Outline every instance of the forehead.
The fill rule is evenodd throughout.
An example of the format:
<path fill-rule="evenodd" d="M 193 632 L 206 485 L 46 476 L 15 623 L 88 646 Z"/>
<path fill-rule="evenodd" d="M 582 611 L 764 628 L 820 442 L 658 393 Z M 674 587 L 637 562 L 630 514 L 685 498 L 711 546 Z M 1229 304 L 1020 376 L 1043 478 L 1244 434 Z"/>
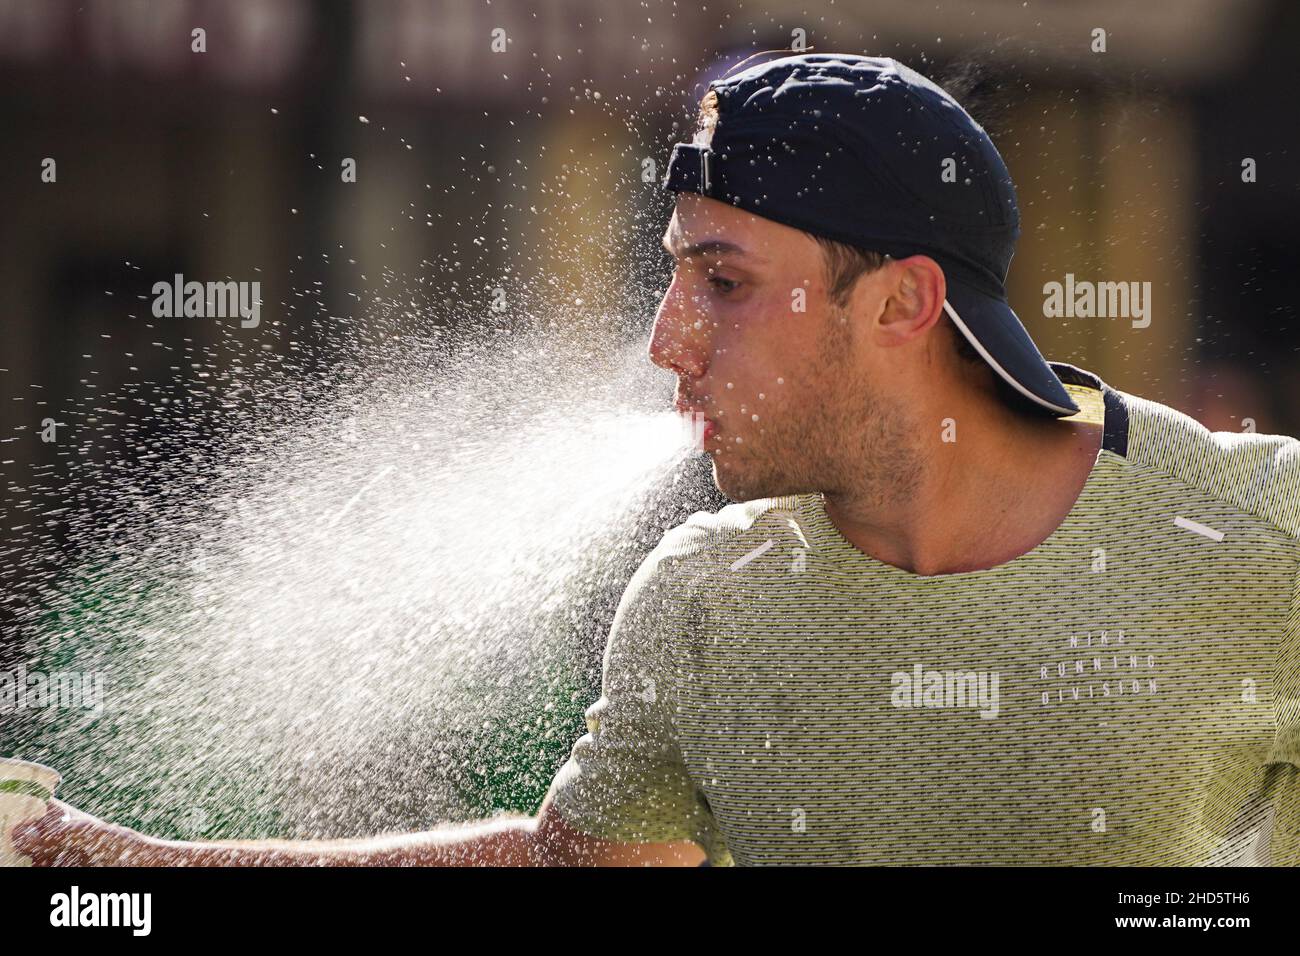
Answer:
<path fill-rule="evenodd" d="M 664 236 L 664 244 L 671 250 L 678 251 L 704 243 L 720 242 L 739 247 L 742 253 L 753 258 L 774 261 L 808 254 L 814 251 L 816 243 L 803 232 L 716 200 L 690 193 L 682 193 L 677 196 L 673 213 Z"/>

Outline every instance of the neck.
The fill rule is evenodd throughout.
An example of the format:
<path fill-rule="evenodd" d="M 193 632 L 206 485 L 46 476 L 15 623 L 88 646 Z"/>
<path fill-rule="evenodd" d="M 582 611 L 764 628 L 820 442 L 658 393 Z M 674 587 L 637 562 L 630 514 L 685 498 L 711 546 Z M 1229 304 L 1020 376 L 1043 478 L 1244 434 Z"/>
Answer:
<path fill-rule="evenodd" d="M 866 484 L 824 494 L 827 515 L 843 536 L 860 550 L 882 562 L 919 575 L 946 574 L 992 568 L 1032 550 L 1052 534 L 1072 509 L 1100 454 L 1102 425 L 1029 417 L 992 400 L 970 403 L 958 421 L 955 441 L 940 442 L 940 423 L 947 416 L 932 408 L 934 444 L 919 450 L 907 486 L 883 490 Z"/>

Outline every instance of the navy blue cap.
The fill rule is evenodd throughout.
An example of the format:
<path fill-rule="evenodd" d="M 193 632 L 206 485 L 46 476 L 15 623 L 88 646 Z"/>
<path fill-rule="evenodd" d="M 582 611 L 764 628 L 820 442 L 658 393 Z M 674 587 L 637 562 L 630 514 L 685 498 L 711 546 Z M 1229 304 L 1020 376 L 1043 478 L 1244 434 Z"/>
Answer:
<path fill-rule="evenodd" d="M 1004 284 L 1021 226 L 1011 175 L 988 135 L 952 97 L 928 79 L 893 59 L 841 54 L 805 54 L 770 60 L 708 84 L 718 99 L 718 120 L 706 142 L 675 144 L 663 184 L 670 191 L 696 193 L 810 233 L 897 258 L 920 254 L 933 258 L 944 271 L 947 287 L 945 312 L 984 360 L 1015 390 L 1045 415 L 1068 416 L 1080 411 L 1007 302 Z"/>

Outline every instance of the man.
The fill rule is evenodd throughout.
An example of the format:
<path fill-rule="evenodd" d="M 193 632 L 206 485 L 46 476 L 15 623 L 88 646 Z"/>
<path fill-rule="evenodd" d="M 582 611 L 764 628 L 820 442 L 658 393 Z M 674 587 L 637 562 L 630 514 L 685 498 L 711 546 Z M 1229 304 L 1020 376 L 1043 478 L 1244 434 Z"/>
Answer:
<path fill-rule="evenodd" d="M 59 807 L 15 838 L 38 862 L 531 864 L 650 863 L 820 864 L 1179 864 L 1300 861 L 1300 442 L 1281 436 L 1214 434 L 1173 409 L 1114 390 L 1087 371 L 1045 361 L 1007 303 L 1003 286 L 1020 223 L 1010 176 L 987 135 L 944 91 L 894 60 L 821 54 L 780 58 L 712 83 L 695 142 L 675 147 L 665 184 L 680 195 L 664 241 L 678 263 L 651 336 L 651 359 L 678 375 L 678 408 L 700 419 L 717 486 L 736 502 L 715 515 L 699 513 L 665 535 L 628 584 L 609 635 L 602 696 L 587 712 L 588 726 L 535 818 L 352 842 L 187 844 L 156 841 Z"/>

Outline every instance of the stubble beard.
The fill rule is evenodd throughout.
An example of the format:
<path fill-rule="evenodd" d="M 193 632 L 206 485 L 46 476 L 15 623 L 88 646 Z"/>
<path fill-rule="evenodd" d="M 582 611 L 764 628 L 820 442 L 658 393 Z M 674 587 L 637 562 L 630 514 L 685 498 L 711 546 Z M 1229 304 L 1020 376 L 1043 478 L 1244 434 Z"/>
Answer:
<path fill-rule="evenodd" d="M 832 313 L 815 355 L 780 388 L 792 388 L 779 413 L 769 416 L 761 436 L 755 431 L 747 446 L 730 444 L 713 460 L 714 483 L 732 501 L 818 493 L 852 499 L 856 509 L 878 509 L 906 499 L 922 471 L 918 425 L 910 419 L 905 401 L 882 394 L 852 359 L 850 326 L 840 320 L 841 313 Z"/>

